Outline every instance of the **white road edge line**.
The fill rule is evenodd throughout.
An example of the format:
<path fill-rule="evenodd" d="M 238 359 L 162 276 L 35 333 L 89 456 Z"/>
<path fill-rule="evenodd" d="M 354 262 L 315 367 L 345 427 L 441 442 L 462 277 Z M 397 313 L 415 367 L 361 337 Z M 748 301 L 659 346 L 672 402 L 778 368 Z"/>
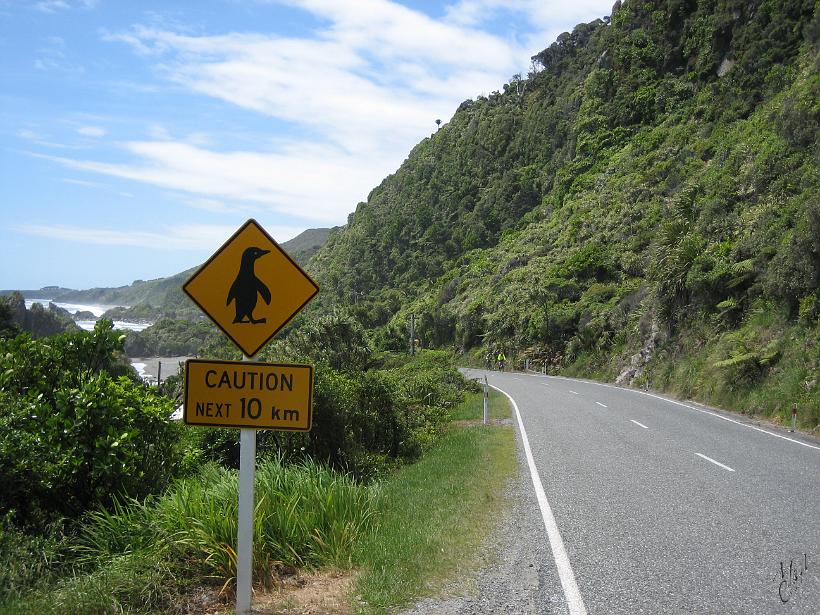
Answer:
<path fill-rule="evenodd" d="M 673 404 L 697 411 L 765 434 L 779 438 L 813 449 L 820 450 L 820 446 L 814 445 L 791 438 L 738 421 L 728 417 L 723 416 L 709 410 L 703 409 L 658 395 L 638 390 L 601 383 L 593 381 L 583 381 L 587 383 L 595 385 L 648 396 Z M 547 378 L 552 378 L 577 382 L 577 379 L 568 378 L 559 376 L 547 376 Z"/>
<path fill-rule="evenodd" d="M 630 421 L 641 427 L 645 429 L 647 429 L 649 428 L 645 425 L 637 421 L 630 419 Z"/>
<path fill-rule="evenodd" d="M 724 469 L 731 472 L 735 472 L 735 470 L 723 464 L 700 453 L 696 453 L 694 454 Z"/>
<path fill-rule="evenodd" d="M 578 395 L 579 393 L 575 391 L 571 390 L 569 390 L 570 393 Z"/>
<path fill-rule="evenodd" d="M 595 403 L 600 406 L 604 407 L 605 408 L 606 408 L 609 407 L 604 404 L 600 402 L 596 401 Z"/>
<path fill-rule="evenodd" d="M 489 385 L 494 389 L 505 395 L 509 400 L 514 408 L 534 488 L 539 505 L 559 576 L 565 596 L 570 615 L 587 615 L 587 611 L 578 587 L 575 578 L 564 544 L 541 482 L 539 474 L 535 465 L 531 450 L 519 410 L 515 401 L 508 393 L 493 385 Z"/>

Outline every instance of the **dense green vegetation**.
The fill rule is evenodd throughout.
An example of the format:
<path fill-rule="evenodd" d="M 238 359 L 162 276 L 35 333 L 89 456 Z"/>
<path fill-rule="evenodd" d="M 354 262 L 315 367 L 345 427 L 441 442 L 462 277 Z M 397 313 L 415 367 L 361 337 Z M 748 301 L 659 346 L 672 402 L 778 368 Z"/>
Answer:
<path fill-rule="evenodd" d="M 122 356 L 122 336 L 113 330 L 111 321 L 99 321 L 93 333 L 79 331 L 33 341 L 27 333 L 0 341 L 0 484 L 0 514 L 10 514 L 22 526 L 40 529 L 63 518 L 78 518 L 89 509 L 109 505 L 119 496 L 142 498 L 165 487 L 179 470 L 182 457 L 180 449 L 181 427 L 167 419 L 173 411 L 170 400 L 143 386 Z"/>
<path fill-rule="evenodd" d="M 93 332 L 81 331 L 34 339 L 15 330 L 4 310 L 0 343 L 0 596 L 0 613 L 99 612 L 111 607 L 133 613 L 176 610 L 195 593 L 214 597 L 235 575 L 237 430 L 188 428 L 169 420 L 180 380 L 174 378 L 160 391 L 139 381 L 122 352 L 126 336 L 113 330 L 111 321 L 101 319 Z M 283 567 L 351 566 L 356 539 L 372 528 L 371 519 L 380 511 L 380 485 L 393 471 L 436 446 L 445 432 L 452 410 L 472 387 L 453 367 L 450 353 L 425 350 L 410 363 L 407 357 L 376 352 L 360 323 L 341 312 L 305 320 L 285 338 L 267 346 L 264 359 L 309 362 L 315 365 L 314 428 L 310 433 L 259 432 L 257 450 L 261 465 L 257 480 L 255 560 L 256 579 L 267 583 Z M 224 342 L 214 342 L 199 351 L 212 356 L 236 356 Z"/>
<path fill-rule="evenodd" d="M 196 322 L 163 318 L 142 331 L 131 331 L 126 334 L 124 349 L 127 355 L 133 357 L 176 356 L 195 356 L 209 343 L 217 342 L 221 334 L 210 321 L 201 320 Z"/>
<path fill-rule="evenodd" d="M 439 436 L 447 420 L 448 410 L 460 401 L 465 391 L 474 388 L 453 367 L 451 354 L 443 351 L 427 351 L 409 363 L 407 355 L 393 355 L 376 352 L 360 324 L 346 314 L 332 313 L 313 319 L 307 319 L 284 339 L 274 341 L 260 352 L 260 359 L 272 362 L 312 363 L 316 366 L 314 389 L 314 426 L 309 433 L 262 431 L 257 436 L 257 449 L 264 454 L 277 452 L 289 460 L 298 460 L 308 457 L 325 463 L 363 479 L 373 479 L 401 463 L 417 459 Z M 232 467 L 238 467 L 237 439 L 233 430 L 210 429 L 202 431 L 208 458 Z M 234 360 L 240 358 L 234 348 L 224 345 L 221 353 L 216 346 L 209 349 L 213 356 Z"/>
<path fill-rule="evenodd" d="M 820 123 L 820 20 L 814 0 L 669 0 L 646 2 L 616 3 L 612 18 L 581 25 L 535 57 L 532 73 L 515 77 L 499 92 L 463 103 L 448 125 L 417 145 L 400 169 L 381 183 L 308 265 L 325 292 L 317 303 L 350 302 L 357 315 L 385 346 L 403 344 L 409 313 L 416 313 L 417 331 L 425 346 L 452 346 L 476 359 L 489 349 L 505 347 L 511 359 L 555 370 L 683 390 L 675 373 L 688 361 L 688 389 L 705 401 L 727 403 L 733 408 L 787 416 L 792 403 L 799 403 L 801 425 L 810 429 L 820 424 L 820 388 L 811 383 L 820 363 L 817 350 L 820 273 L 820 181 L 818 134 Z M 762 390 L 768 390 L 766 403 L 755 401 Z M 777 327 L 762 326 L 761 312 Z"/>

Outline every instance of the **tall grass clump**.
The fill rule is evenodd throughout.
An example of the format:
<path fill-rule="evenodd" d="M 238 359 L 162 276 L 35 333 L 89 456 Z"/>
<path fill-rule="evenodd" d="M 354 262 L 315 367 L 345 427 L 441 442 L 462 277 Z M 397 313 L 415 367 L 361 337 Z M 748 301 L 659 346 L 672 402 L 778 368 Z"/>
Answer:
<path fill-rule="evenodd" d="M 346 565 L 354 539 L 371 519 L 370 493 L 350 479 L 310 460 L 293 465 L 285 465 L 279 457 L 260 462 L 256 472 L 254 523 L 254 576 L 259 579 L 269 579 L 273 569 L 284 567 L 314 568 L 324 565 Z M 102 512 L 92 514 L 83 536 L 85 553 L 106 556 L 139 550 L 149 545 L 175 559 L 198 563 L 205 575 L 228 583 L 235 577 L 238 494 L 237 472 L 209 464 L 199 477 L 181 480 L 171 492 L 159 498 L 118 508 L 114 513 Z"/>
<path fill-rule="evenodd" d="M 16 585 L 13 591 L 5 588 L 0 600 L 0 614 L 144 612 L 172 610 L 189 599 L 187 589 L 204 583 L 221 587 L 223 593 L 231 587 L 236 575 L 236 552 L 238 489 L 237 471 L 207 464 L 199 475 L 178 481 L 166 494 L 141 501 L 120 501 L 110 509 L 91 512 L 86 517 L 75 540 L 61 548 L 71 569 L 50 584 L 34 583 L 32 570 L 18 568 L 1 577 L 6 585 Z M 310 460 L 293 465 L 286 465 L 279 457 L 258 462 L 255 489 L 253 573 L 255 580 L 268 585 L 283 568 L 349 567 L 355 539 L 372 525 L 374 492 L 348 477 Z M 8 545 L 21 543 L 15 536 L 7 536 Z"/>

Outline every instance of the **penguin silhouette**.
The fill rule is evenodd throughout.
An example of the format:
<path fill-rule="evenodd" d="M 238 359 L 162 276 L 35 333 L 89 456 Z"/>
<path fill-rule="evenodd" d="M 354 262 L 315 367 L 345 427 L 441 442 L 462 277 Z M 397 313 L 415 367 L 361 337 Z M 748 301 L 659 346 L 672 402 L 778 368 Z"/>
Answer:
<path fill-rule="evenodd" d="M 243 253 L 238 274 L 228 292 L 226 305 L 230 305 L 231 301 L 235 301 L 235 317 L 232 323 L 243 323 L 258 324 L 265 323 L 267 319 L 253 319 L 253 312 L 257 304 L 258 299 L 257 295 L 261 295 L 266 304 L 270 304 L 271 294 L 267 286 L 257 278 L 254 271 L 255 261 L 270 251 L 256 247 L 249 247 Z"/>

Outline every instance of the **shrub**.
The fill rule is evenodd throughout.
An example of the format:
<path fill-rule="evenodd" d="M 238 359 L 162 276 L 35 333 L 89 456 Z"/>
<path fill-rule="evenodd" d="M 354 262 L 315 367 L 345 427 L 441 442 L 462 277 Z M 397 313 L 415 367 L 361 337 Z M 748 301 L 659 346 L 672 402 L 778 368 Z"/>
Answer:
<path fill-rule="evenodd" d="M 4 486 L 0 499 L 0 509 L 17 511 L 20 522 L 38 524 L 63 515 L 74 519 L 90 508 L 108 505 L 117 494 L 141 497 L 164 488 L 175 473 L 179 457 L 177 446 L 182 428 L 168 419 L 173 409 L 170 401 L 124 377 L 115 379 L 105 373 L 85 375 L 76 386 L 52 391 L 53 402 L 43 393 L 22 397 L 5 396 L 0 424 L 0 481 Z"/>
<path fill-rule="evenodd" d="M 26 335 L 0 342 L 0 484 L 0 512 L 15 511 L 17 523 L 39 527 L 60 517 L 76 518 L 90 508 L 108 505 L 117 494 L 141 497 L 163 489 L 178 471 L 181 426 L 167 420 L 173 410 L 171 401 L 139 383 L 131 368 L 120 360 L 122 337 L 112 331 L 110 322 L 98 323 L 93 333 L 83 332 L 64 334 L 35 341 Z"/>

